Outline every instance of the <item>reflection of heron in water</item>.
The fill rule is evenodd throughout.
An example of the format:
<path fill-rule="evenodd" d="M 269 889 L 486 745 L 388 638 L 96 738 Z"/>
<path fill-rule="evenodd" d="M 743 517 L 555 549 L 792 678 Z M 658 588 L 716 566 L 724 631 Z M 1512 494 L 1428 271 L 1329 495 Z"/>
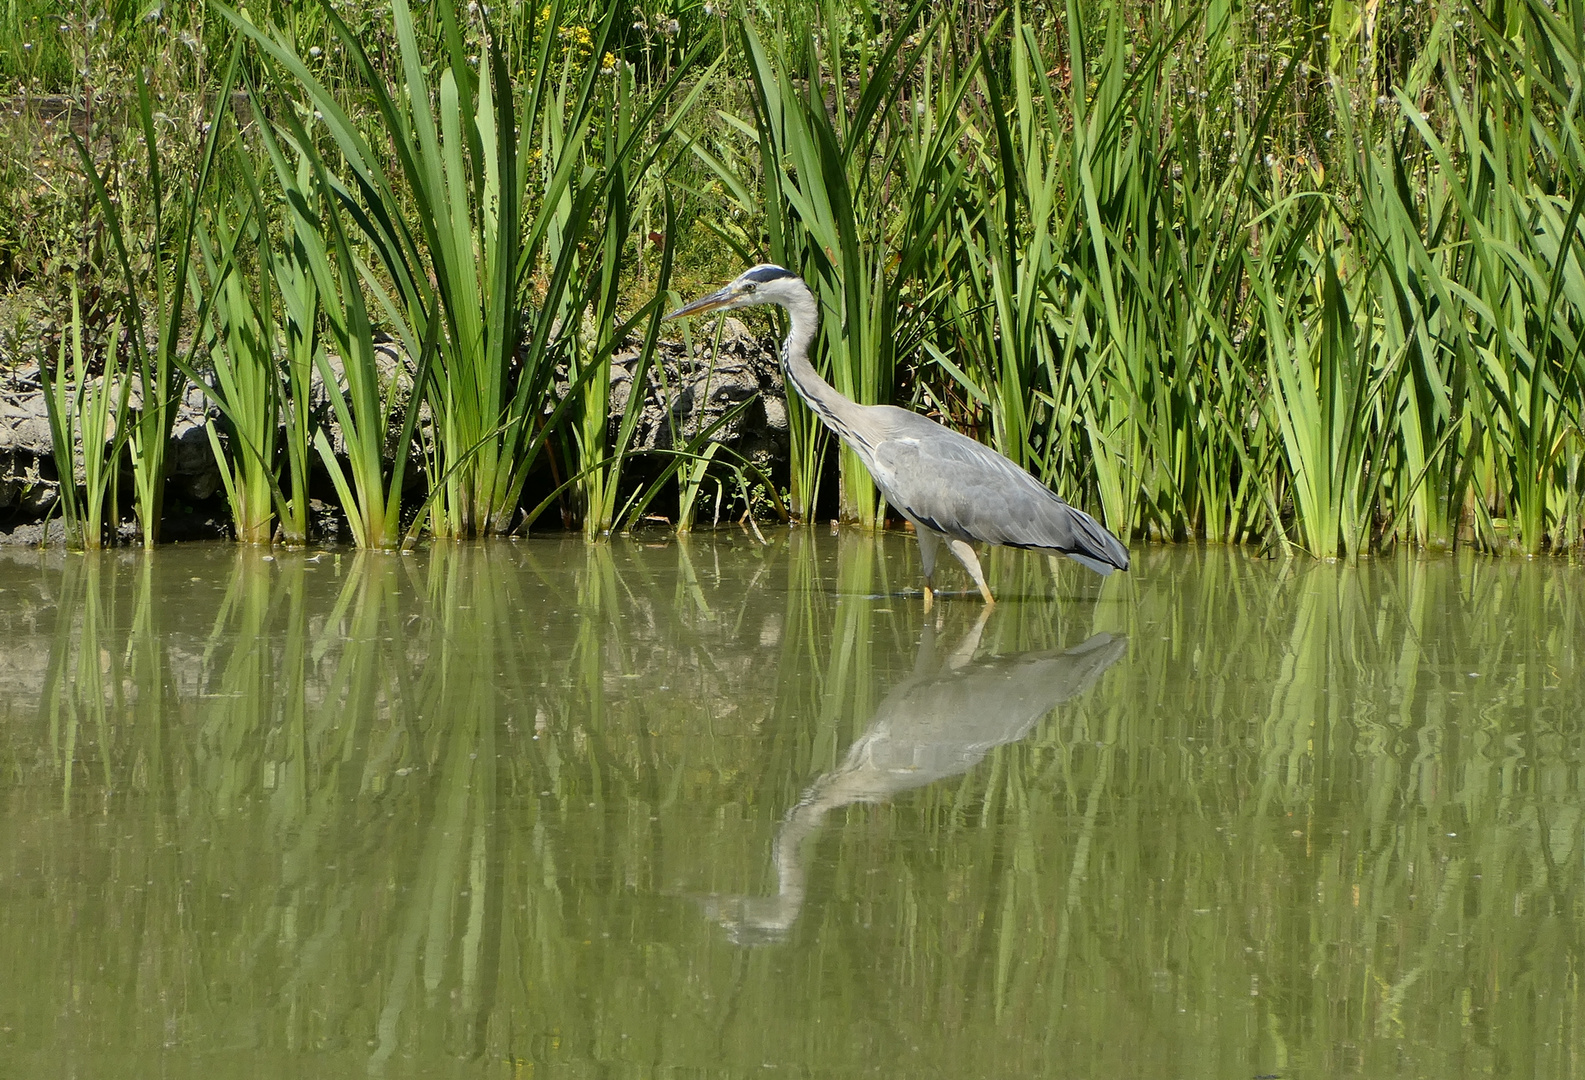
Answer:
<path fill-rule="evenodd" d="M 886 696 L 864 734 L 852 745 L 842 764 L 810 785 L 782 823 L 772 850 L 778 878 L 778 894 L 766 897 L 712 896 L 705 901 L 706 914 L 726 927 L 733 941 L 740 944 L 772 943 L 785 937 L 797 920 L 805 897 L 804 841 L 819 829 L 828 811 L 857 802 L 882 802 L 901 792 L 966 772 L 994 747 L 1023 739 L 1052 708 L 1083 693 L 1126 652 L 1126 640 L 1103 632 L 1064 652 L 1040 651 L 973 661 L 990 611 L 988 607 L 957 649 L 940 664 L 935 663 L 934 632 L 927 624 L 913 675 Z"/>

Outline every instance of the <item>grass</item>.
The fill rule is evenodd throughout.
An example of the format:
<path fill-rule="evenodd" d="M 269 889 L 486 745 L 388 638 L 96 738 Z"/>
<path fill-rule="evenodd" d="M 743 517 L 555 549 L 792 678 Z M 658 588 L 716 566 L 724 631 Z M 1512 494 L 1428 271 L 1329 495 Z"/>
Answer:
<path fill-rule="evenodd" d="M 0 35 L 0 65 L 21 89 L 66 91 L 94 109 L 75 173 L 6 165 L 0 236 L 13 290 L 40 290 L 50 258 L 90 297 L 84 348 L 94 354 L 119 309 L 140 380 L 165 389 L 128 418 L 143 536 L 158 536 L 163 406 L 185 366 L 219 401 L 238 537 L 263 538 L 272 507 L 285 540 L 305 540 L 307 490 L 329 483 L 365 545 L 388 546 L 420 532 L 461 538 L 524 528 L 552 501 L 594 538 L 641 514 L 660 489 L 630 468 L 635 412 L 609 419 L 609 357 L 631 338 L 650 364 L 664 307 L 761 258 L 792 265 L 814 285 L 824 311 L 818 362 L 850 397 L 916 407 L 991 444 L 1126 536 L 1288 545 L 1327 558 L 1400 545 L 1562 551 L 1582 540 L 1581 334 L 1585 321 L 1579 85 L 1585 44 L 1570 11 L 1532 0 L 1490 8 L 1433 0 L 1413 11 L 1354 5 L 1159 8 L 1122 0 L 978 15 L 972 6 L 851 7 L 789 0 L 756 13 L 602 9 L 566 2 L 502 13 L 397 3 L 173 11 L 148 26 L 86 16 L 31 60 L 16 48 L 27 6 Z M 790 470 L 773 482 L 801 520 L 826 512 L 872 527 L 886 515 L 867 477 L 794 402 Z M 669 463 L 685 528 L 713 483 L 746 507 L 758 482 L 705 438 Z M 151 83 L 108 62 L 62 67 L 48 55 L 107 56 L 110 39 L 201 59 Z M 154 121 L 159 97 L 229 103 L 233 76 L 252 99 L 236 122 Z M 344 450 L 303 403 L 319 370 Z M 243 409 L 235 359 L 252 335 L 258 388 Z M 386 335 L 401 345 L 403 372 L 382 373 L 374 347 Z M 207 292 L 184 308 L 192 259 L 206 267 Z M 159 195 L 180 185 L 206 209 L 166 208 Z M 239 42 L 240 76 L 210 60 Z M 118 131 L 167 154 L 126 155 Z M 106 244 L 106 223 L 146 240 Z M 158 334 L 132 325 L 152 300 Z M 43 303 L 65 325 L 68 292 Z M 29 247 L 27 227 L 56 230 Z"/>

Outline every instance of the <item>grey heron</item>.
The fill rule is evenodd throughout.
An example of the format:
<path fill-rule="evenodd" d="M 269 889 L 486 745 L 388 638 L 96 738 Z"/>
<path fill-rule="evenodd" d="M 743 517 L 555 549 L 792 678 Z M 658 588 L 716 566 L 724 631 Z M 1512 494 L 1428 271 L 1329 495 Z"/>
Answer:
<path fill-rule="evenodd" d="M 787 311 L 791 324 L 781 352 L 786 379 L 814 412 L 860 457 L 887 501 L 915 527 L 925 580 L 925 608 L 932 607 L 935 559 L 942 544 L 965 566 L 987 604 L 995 603 L 971 541 L 1060 553 L 1102 575 L 1129 568 L 1129 550 L 1091 516 L 1073 507 L 1005 456 L 924 416 L 890 405 L 861 405 L 846 398 L 819 375 L 807 356 L 819 322 L 818 306 L 808 286 L 793 272 L 770 263 L 753 267 L 722 288 L 671 313 L 667 319 L 762 304 L 777 304 Z"/>

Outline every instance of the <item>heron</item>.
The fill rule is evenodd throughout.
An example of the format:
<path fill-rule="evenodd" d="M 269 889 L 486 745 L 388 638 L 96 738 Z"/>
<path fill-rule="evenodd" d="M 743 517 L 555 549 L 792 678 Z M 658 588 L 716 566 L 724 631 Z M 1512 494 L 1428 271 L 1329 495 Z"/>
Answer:
<path fill-rule="evenodd" d="M 821 377 L 808 358 L 819 324 L 819 308 L 807 284 L 790 270 L 770 263 L 754 266 L 722 288 L 672 312 L 667 319 L 766 304 L 779 305 L 789 314 L 789 328 L 780 354 L 786 379 L 815 414 L 858 455 L 889 504 L 913 525 L 923 566 L 925 610 L 933 607 L 936 557 L 944 545 L 968 571 L 987 605 L 995 603 L 972 542 L 1059 553 L 1104 576 L 1129 567 L 1129 549 L 1089 515 L 1067 503 L 1019 465 L 989 447 L 915 412 L 889 405 L 863 405 L 848 399 Z"/>

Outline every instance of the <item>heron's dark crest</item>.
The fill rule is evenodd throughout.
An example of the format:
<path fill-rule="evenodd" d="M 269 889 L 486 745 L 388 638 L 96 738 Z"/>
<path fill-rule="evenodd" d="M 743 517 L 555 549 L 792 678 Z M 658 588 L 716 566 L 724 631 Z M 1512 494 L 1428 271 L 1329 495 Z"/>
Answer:
<path fill-rule="evenodd" d="M 746 272 L 742 277 L 755 283 L 762 284 L 783 278 L 796 277 L 792 272 L 780 266 L 772 264 L 761 264 Z"/>

